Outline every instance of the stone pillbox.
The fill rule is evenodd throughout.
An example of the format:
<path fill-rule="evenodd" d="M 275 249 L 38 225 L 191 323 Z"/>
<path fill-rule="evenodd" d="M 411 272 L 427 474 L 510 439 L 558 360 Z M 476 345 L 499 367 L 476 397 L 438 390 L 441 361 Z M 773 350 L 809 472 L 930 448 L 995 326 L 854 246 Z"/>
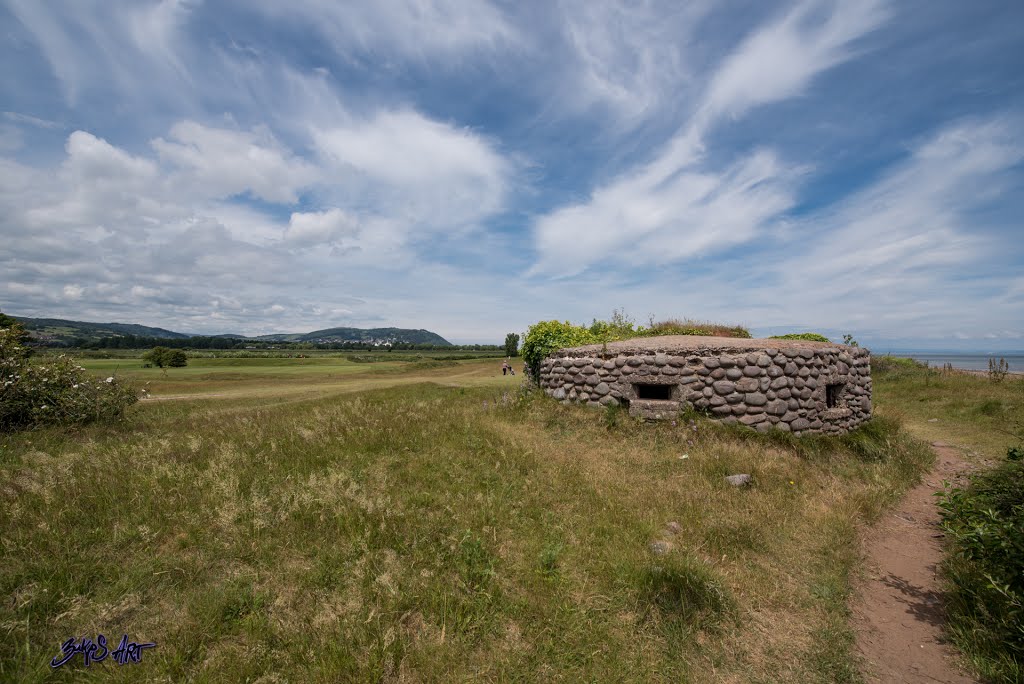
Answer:
<path fill-rule="evenodd" d="M 759 431 L 775 429 L 800 433 L 841 434 L 863 423 L 871 417 L 870 352 L 865 348 L 799 340 L 751 339 L 696 336 L 661 336 L 557 350 L 540 363 L 540 386 L 549 395 L 565 403 L 574 402 L 595 406 L 620 405 L 628 408 L 630 415 L 650 419 L 671 419 L 687 406 L 704 411 L 722 423 L 746 425 Z"/>

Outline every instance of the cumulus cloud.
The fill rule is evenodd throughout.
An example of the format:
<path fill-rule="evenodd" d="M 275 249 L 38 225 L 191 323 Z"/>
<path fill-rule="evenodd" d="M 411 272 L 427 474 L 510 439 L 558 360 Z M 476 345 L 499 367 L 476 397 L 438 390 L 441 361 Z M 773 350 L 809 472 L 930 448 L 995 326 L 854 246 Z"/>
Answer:
<path fill-rule="evenodd" d="M 314 142 L 323 160 L 343 178 L 349 190 L 362 191 L 376 202 L 400 205 L 411 220 L 430 225 L 453 226 L 480 219 L 501 209 L 511 169 L 510 163 L 498 153 L 488 141 L 469 130 L 434 121 L 412 111 L 382 111 L 371 118 L 328 129 L 318 129 L 313 132 Z"/>
<path fill-rule="evenodd" d="M 298 201 L 298 193 L 318 180 L 318 170 L 282 146 L 265 127 L 244 131 L 208 127 L 193 121 L 184 121 L 175 124 L 170 130 L 169 141 L 159 137 L 152 141 L 153 147 L 165 163 L 178 167 L 179 171 L 170 182 L 180 184 L 182 192 L 200 193 L 212 197 L 227 197 L 246 192 L 269 202 L 292 204 Z"/>
<path fill-rule="evenodd" d="M 309 246 L 325 244 L 333 244 L 339 241 L 344 237 L 356 235 L 359 229 L 358 223 L 338 207 L 319 212 L 296 212 L 291 215 L 287 229 L 284 235 L 285 241 L 299 246 Z"/>
<path fill-rule="evenodd" d="M 409 269 L 417 262 L 410 245 L 426 230 L 464 231 L 500 209 L 509 165 L 482 137 L 409 111 L 389 112 L 315 134 L 324 147 L 317 156 L 305 161 L 266 130 L 212 127 L 192 121 L 179 122 L 164 136 L 151 140 L 152 155 L 134 154 L 86 131 L 73 131 L 66 140 L 64 159 L 53 169 L 34 169 L 0 157 L 0 229 L 6 248 L 0 258 L 0 276 L 19 285 L 8 291 L 20 312 L 86 318 L 90 302 L 102 302 L 103 315 L 168 324 L 139 316 L 157 310 L 209 333 L 215 323 L 243 332 L 253 331 L 253 317 L 270 310 L 280 323 L 323 315 L 370 316 L 347 291 L 384 270 Z M 239 196 L 292 209 L 283 219 L 268 209 L 237 202 Z M 295 293 L 296 273 L 316 295 Z"/>

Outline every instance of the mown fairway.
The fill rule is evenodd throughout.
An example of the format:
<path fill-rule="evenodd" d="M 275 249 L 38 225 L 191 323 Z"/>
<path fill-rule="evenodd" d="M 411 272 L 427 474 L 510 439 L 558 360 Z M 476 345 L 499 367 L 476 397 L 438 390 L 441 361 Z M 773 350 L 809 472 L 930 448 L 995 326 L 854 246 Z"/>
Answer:
<path fill-rule="evenodd" d="M 464 681 L 468 680 L 770 682 L 857 681 L 846 608 L 849 574 L 857 567 L 857 529 L 914 482 L 932 455 L 884 418 L 841 440 L 771 438 L 722 428 L 701 420 L 639 425 L 623 414 L 567 407 L 516 391 L 522 376 L 501 377 L 499 360 L 383 365 L 297 360 L 213 360 L 167 371 L 137 368 L 119 359 L 116 371 L 146 381 L 157 398 L 140 402 L 122 425 L 73 432 L 39 431 L 4 437 L 0 443 L 0 528 L 4 561 L 0 569 L 0 681 Z M 64 639 L 98 634 L 158 643 L 138 664 L 98 663 L 85 670 L 80 656 L 56 672 L 48 666 Z M 753 488 L 733 489 L 722 478 L 737 471 L 754 474 Z M 113 370 L 108 362 L 88 361 L 86 366 L 102 374 Z"/>
<path fill-rule="evenodd" d="M 516 379 L 506 375 L 501 382 L 500 359 L 474 360 L 395 360 L 353 361 L 350 357 L 270 358 L 195 358 L 184 368 L 144 368 L 142 359 L 86 359 L 79 362 L 88 370 L 100 375 L 116 375 L 133 379 L 156 400 L 176 399 L 227 398 L 235 400 L 274 400 L 303 398 L 428 381 L 451 384 L 470 385 L 493 383 L 514 387 Z M 386 355 L 366 355 L 372 360 Z"/>

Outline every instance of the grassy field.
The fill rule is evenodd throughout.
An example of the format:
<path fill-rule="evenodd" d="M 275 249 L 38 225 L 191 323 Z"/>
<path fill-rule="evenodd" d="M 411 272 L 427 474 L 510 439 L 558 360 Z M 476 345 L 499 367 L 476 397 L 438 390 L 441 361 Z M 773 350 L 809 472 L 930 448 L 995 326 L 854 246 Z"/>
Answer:
<path fill-rule="evenodd" d="M 241 400 L 258 399 L 280 400 L 286 398 L 291 400 L 342 392 L 349 392 L 432 380 L 473 385 L 500 375 L 500 359 L 479 361 L 426 359 L 416 360 L 388 359 L 386 354 L 365 359 L 361 356 L 298 358 L 271 357 L 261 358 L 192 358 L 184 368 L 144 368 L 142 359 L 83 359 L 79 362 L 88 370 L 99 375 L 116 375 L 134 380 L 155 399 L 228 398 Z M 373 360 L 384 356 L 384 361 Z"/>
<path fill-rule="evenodd" d="M 500 351 L 460 350 L 400 350 L 396 351 L 376 350 L 337 350 L 317 349 L 307 350 L 285 349 L 222 350 L 214 349 L 199 349 L 186 351 L 189 358 L 205 359 L 218 358 L 252 359 L 341 358 L 356 362 L 404 361 L 411 362 L 433 360 L 466 360 L 492 358 L 504 359 L 505 353 Z M 54 356 L 62 354 L 69 354 L 81 359 L 105 360 L 126 359 L 140 359 L 150 349 L 119 349 L 85 350 L 57 348 L 40 348 L 35 351 L 40 356 Z"/>
<path fill-rule="evenodd" d="M 841 440 L 767 437 L 685 418 L 673 424 L 637 424 L 622 413 L 564 406 L 516 390 L 522 377 L 502 377 L 496 360 L 362 365 L 340 359 L 212 359 L 166 372 L 115 362 L 117 372 L 149 383 L 154 399 L 139 402 L 122 425 L 68 432 L 45 430 L 0 437 L 0 593 L 0 681 L 44 682 L 75 676 L 81 681 L 573 681 L 812 682 L 859 681 L 847 613 L 849 581 L 858 566 L 858 531 L 917 481 L 932 453 L 893 422 L 895 385 L 879 380 L 878 420 Z M 48 666 L 65 638 L 98 634 L 158 643 L 139 663 Z M 733 489 L 722 478 L 737 471 L 753 474 L 754 487 Z M 90 360 L 85 365 L 101 375 L 116 370 L 106 361 Z"/>
<path fill-rule="evenodd" d="M 1015 441 L 1013 434 L 1024 435 L 1024 375 L 1007 375 L 1002 382 L 992 382 L 987 376 L 925 368 L 907 360 L 888 361 L 882 356 L 873 359 L 874 377 L 874 399 L 891 413 L 898 416 L 910 431 L 922 439 L 930 441 L 943 441 L 959 446 L 968 458 L 980 464 L 1003 460 L 1007 448 Z"/>

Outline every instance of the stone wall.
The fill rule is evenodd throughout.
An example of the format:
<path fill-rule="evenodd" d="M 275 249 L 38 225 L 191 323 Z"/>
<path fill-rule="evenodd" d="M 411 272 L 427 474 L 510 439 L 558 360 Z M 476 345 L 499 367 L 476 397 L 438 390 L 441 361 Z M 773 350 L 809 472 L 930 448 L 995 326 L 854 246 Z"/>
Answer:
<path fill-rule="evenodd" d="M 763 431 L 773 428 L 796 433 L 842 433 L 871 418 L 870 352 L 866 349 L 833 344 L 771 340 L 745 340 L 676 336 L 636 340 L 560 350 L 541 362 L 539 385 L 554 399 L 597 406 L 615 404 L 627 405 L 631 415 L 652 419 L 671 419 L 687 404 L 727 423 L 739 423 Z"/>

